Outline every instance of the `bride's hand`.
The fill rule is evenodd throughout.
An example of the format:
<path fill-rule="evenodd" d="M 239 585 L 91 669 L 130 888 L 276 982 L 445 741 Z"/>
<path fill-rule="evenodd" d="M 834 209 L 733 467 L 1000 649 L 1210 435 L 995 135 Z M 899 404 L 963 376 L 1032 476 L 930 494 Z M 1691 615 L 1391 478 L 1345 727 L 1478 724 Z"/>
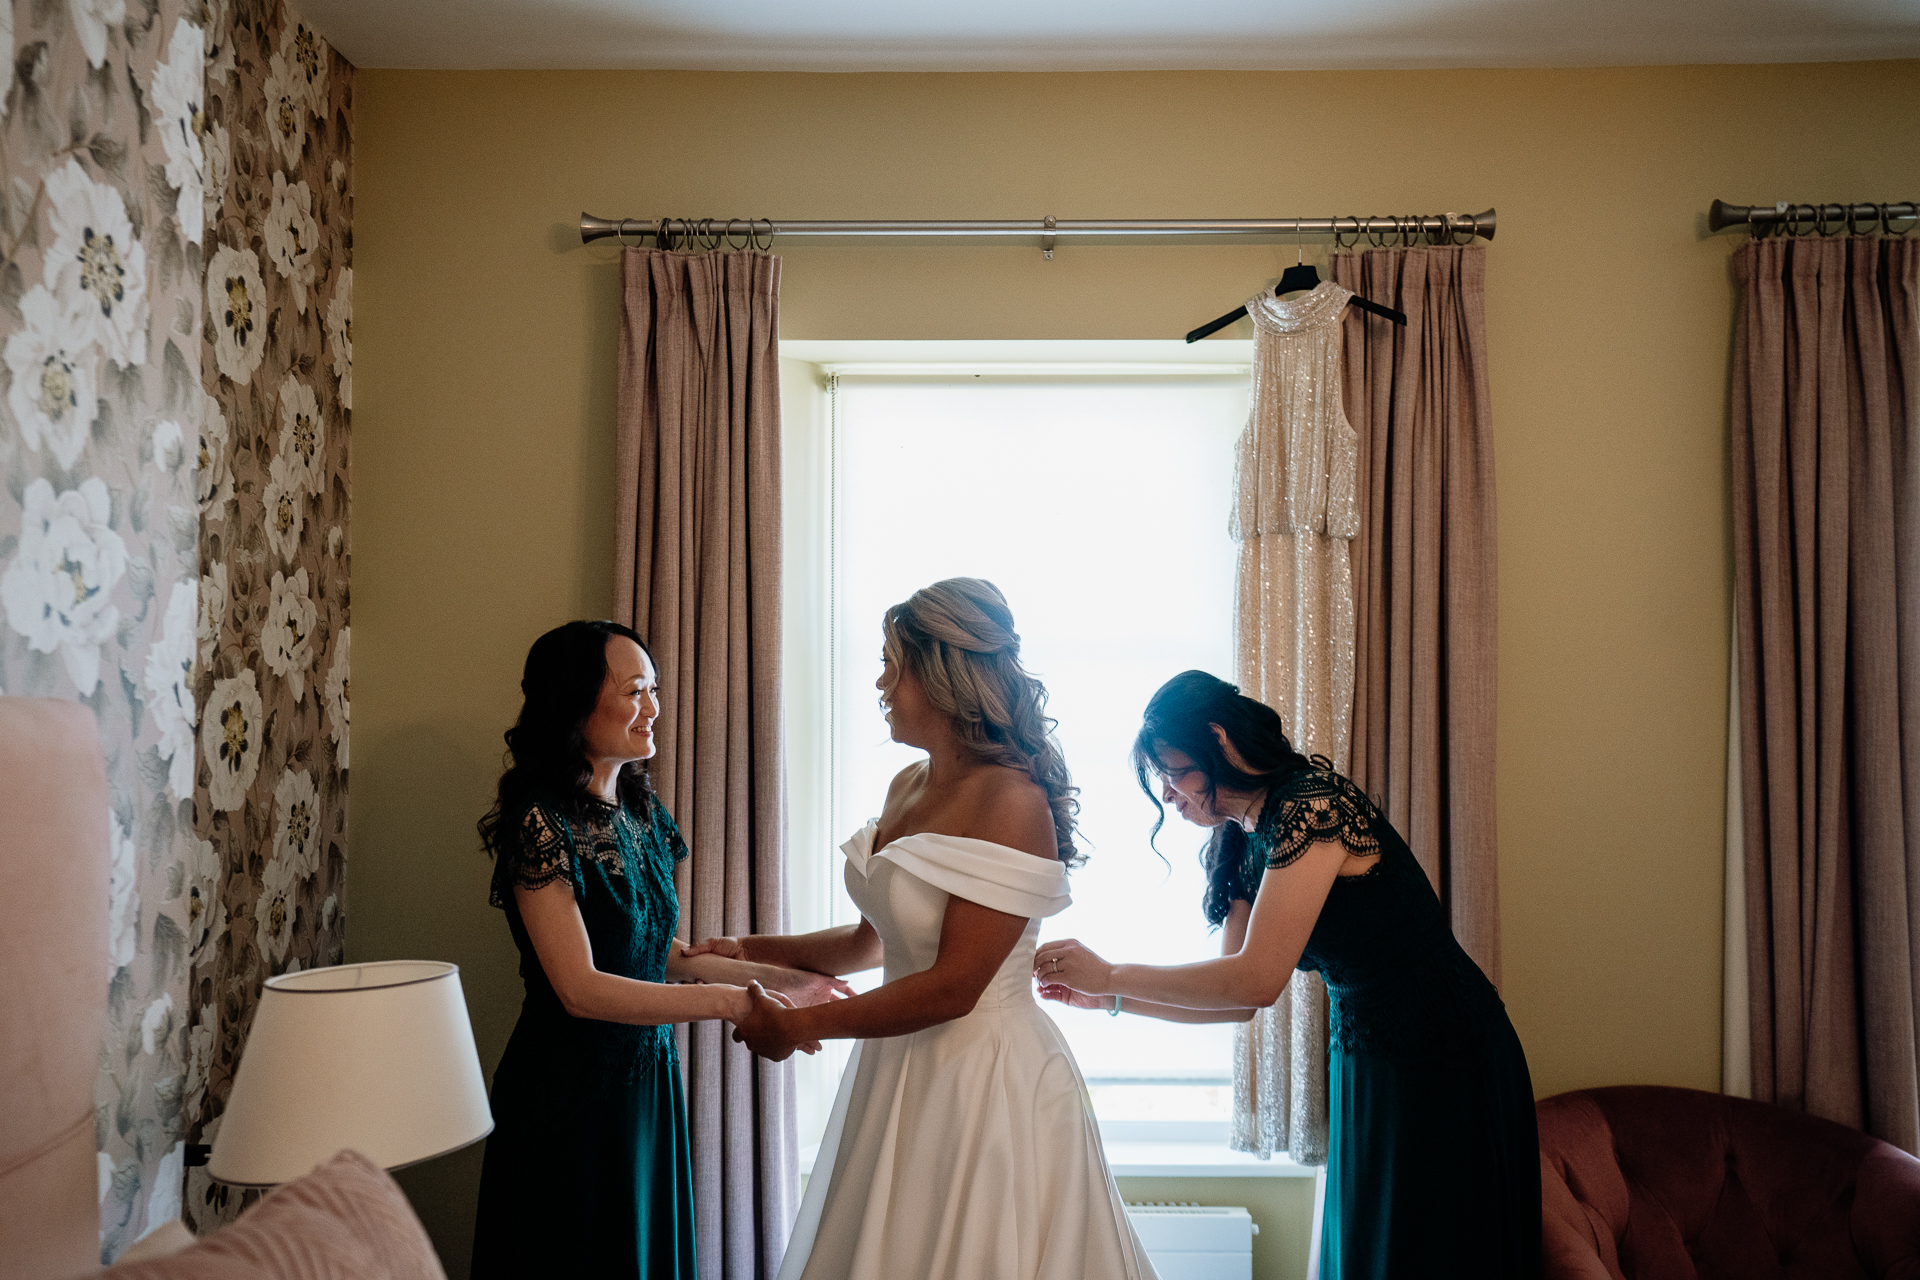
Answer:
<path fill-rule="evenodd" d="M 1077 992 L 1095 996 L 1110 996 L 1113 967 L 1073 938 L 1045 943 L 1037 950 L 1033 976 L 1040 984 L 1065 986 Z"/>
<path fill-rule="evenodd" d="M 749 1050 L 772 1061 L 782 1061 L 797 1049 L 810 1054 L 817 1052 L 821 1045 L 816 1041 L 803 1041 L 792 1038 L 785 1026 L 785 1015 L 793 1009 L 791 1003 L 779 994 L 767 991 L 756 981 L 748 983 L 751 1006 L 749 1012 L 737 1021 L 731 1038 L 747 1045 Z"/>

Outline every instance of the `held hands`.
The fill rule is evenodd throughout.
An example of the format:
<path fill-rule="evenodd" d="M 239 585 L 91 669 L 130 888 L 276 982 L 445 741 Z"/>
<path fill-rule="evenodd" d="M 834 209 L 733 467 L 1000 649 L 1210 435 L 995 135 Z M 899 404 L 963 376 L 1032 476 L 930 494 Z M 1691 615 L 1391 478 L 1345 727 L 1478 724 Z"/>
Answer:
<path fill-rule="evenodd" d="M 1040 997 L 1084 1009 L 1105 1009 L 1111 1005 L 1113 966 L 1073 938 L 1045 943 L 1037 950 L 1033 977 L 1039 983 Z"/>
<path fill-rule="evenodd" d="M 801 1041 L 792 1037 L 786 1025 L 787 1016 L 792 1007 L 782 996 L 769 992 L 755 980 L 747 985 L 748 1007 L 743 1016 L 734 1019 L 736 1025 L 731 1037 L 737 1042 L 743 1043 L 753 1052 L 772 1061 L 783 1061 L 797 1049 L 810 1054 L 817 1052 L 820 1048 L 818 1041 Z"/>
<path fill-rule="evenodd" d="M 716 936 L 686 947 L 679 953 L 685 957 L 710 955 L 757 966 L 760 978 L 768 990 L 781 996 L 794 1008 L 808 1007 L 855 994 L 852 987 L 838 977 L 756 961 L 748 953 L 747 941 L 738 937 Z"/>

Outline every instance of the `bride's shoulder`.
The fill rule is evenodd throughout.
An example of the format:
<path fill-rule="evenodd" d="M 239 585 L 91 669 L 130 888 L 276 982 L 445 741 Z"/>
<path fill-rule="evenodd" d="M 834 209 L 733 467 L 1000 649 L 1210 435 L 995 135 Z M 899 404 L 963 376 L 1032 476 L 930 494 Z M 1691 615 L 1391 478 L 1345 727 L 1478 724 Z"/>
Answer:
<path fill-rule="evenodd" d="M 967 825 L 969 835 L 1052 860 L 1058 857 L 1053 813 L 1047 790 L 1022 770 L 997 765 L 976 775 L 976 788 Z"/>
<path fill-rule="evenodd" d="M 896 773 L 888 788 L 887 799 L 889 803 L 901 798 L 923 787 L 929 766 L 929 761 L 923 758 L 908 765 Z"/>

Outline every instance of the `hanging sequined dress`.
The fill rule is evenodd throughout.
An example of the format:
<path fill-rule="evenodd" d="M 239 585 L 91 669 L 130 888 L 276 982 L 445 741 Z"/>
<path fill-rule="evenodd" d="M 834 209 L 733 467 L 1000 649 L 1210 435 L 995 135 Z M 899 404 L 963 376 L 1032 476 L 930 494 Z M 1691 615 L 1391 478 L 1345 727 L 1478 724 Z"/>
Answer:
<path fill-rule="evenodd" d="M 506 913 L 526 990 L 522 1011 L 494 1076 L 491 1103 L 496 1126 L 485 1147 L 472 1256 L 473 1280 L 550 1276 L 624 1280 L 696 1280 L 690 1136 L 673 1025 L 639 1026 L 571 1016 L 548 980 L 521 917 L 513 889 L 570 883 L 599 971 L 642 981 L 662 983 L 678 917 L 673 866 L 688 852 L 664 806 L 653 800 L 646 815 L 588 800 L 577 815 L 562 801 L 534 804 L 517 816 L 518 850 L 496 864 L 489 900 Z"/>
<path fill-rule="evenodd" d="M 1319 760 L 1271 787 L 1238 877 L 1240 894 L 1252 901 L 1265 869 L 1287 866 L 1316 841 L 1337 840 L 1349 854 L 1378 860 L 1364 875 L 1336 877 L 1297 967 L 1321 974 L 1330 997 L 1329 1103 L 1330 1129 L 1321 1273 L 1326 1280 L 1534 1280 L 1541 1274 L 1541 1199 L 1534 1099 L 1525 1055 L 1496 989 L 1455 939 L 1431 883 L 1404 841 L 1359 788 Z"/>
<path fill-rule="evenodd" d="M 1343 412 L 1340 375 L 1341 317 L 1352 291 L 1326 281 L 1305 295 L 1285 300 L 1266 293 L 1248 303 L 1256 338 L 1248 424 L 1237 442 L 1236 497 L 1229 528 L 1238 545 L 1236 677 L 1246 694 L 1279 711 L 1296 748 L 1347 769 L 1355 682 L 1355 610 L 1349 547 L 1358 530 L 1357 472 L 1358 438 Z M 1232 1147 L 1266 1158 L 1278 1150 L 1307 1165 L 1325 1162 L 1328 1138 L 1326 991 L 1316 976 L 1308 975 L 1291 983 L 1277 1003 L 1236 1028 Z"/>

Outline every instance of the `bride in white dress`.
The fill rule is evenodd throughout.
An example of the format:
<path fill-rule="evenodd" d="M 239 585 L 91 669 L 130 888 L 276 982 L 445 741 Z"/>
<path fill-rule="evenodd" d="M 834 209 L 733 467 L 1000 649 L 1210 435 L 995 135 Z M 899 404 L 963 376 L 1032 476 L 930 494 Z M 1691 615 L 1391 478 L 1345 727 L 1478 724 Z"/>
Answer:
<path fill-rule="evenodd" d="M 1034 1000 L 1032 974 L 1039 922 L 1068 906 L 1067 865 L 1075 860 L 1072 784 L 1044 713 L 1045 689 L 1019 665 L 1018 640 L 1005 599 L 991 583 L 962 577 L 928 587 L 886 612 L 880 688 L 894 739 L 929 753 L 894 779 L 881 814 L 845 844 L 847 891 L 862 913 L 861 923 L 804 935 L 712 939 L 693 949 L 839 976 L 884 963 L 885 984 L 860 996 L 795 1011 L 765 997 L 735 1036 L 776 1060 L 810 1039 L 860 1037 L 841 1084 L 780 1273 L 780 1280 L 1154 1280 L 1107 1167 L 1086 1088 L 1063 1036 Z"/>

